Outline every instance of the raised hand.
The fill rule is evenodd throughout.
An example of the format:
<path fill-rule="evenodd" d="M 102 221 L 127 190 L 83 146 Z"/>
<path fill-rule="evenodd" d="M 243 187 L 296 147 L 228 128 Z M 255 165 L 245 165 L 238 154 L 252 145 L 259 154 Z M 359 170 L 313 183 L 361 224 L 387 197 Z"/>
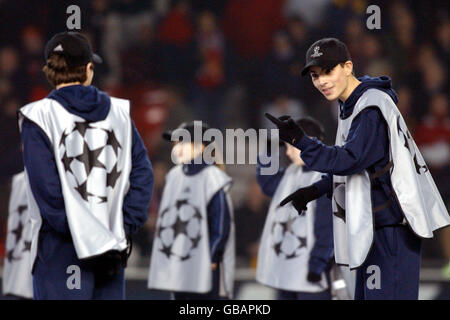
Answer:
<path fill-rule="evenodd" d="M 320 195 L 317 188 L 313 185 L 307 187 L 301 188 L 297 190 L 293 193 L 288 196 L 280 202 L 280 206 L 283 206 L 292 201 L 292 204 L 297 211 L 300 216 L 307 209 L 306 207 L 307 203 L 316 199 L 320 197 Z"/>
<path fill-rule="evenodd" d="M 304 136 L 304 132 L 302 128 L 296 124 L 294 120 L 289 116 L 282 116 L 279 118 L 277 118 L 272 115 L 268 113 L 265 113 L 265 116 L 278 127 L 280 139 L 295 146 L 296 143 Z"/>

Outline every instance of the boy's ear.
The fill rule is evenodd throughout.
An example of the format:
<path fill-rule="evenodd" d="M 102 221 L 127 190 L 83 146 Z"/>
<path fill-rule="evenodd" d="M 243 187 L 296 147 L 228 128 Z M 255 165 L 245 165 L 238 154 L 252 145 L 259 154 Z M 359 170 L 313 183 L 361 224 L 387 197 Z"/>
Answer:
<path fill-rule="evenodd" d="M 352 61 L 346 61 L 344 64 L 344 71 L 346 76 L 350 76 L 353 72 L 353 65 Z"/>
<path fill-rule="evenodd" d="M 94 70 L 94 66 L 92 62 L 89 62 L 86 66 L 86 73 L 87 77 L 90 71 L 91 70 L 93 71 Z"/>

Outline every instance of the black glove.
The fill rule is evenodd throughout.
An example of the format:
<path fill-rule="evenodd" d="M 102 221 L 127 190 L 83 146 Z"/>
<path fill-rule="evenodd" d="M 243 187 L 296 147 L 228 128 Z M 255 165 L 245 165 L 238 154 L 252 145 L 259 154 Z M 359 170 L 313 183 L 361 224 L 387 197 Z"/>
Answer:
<path fill-rule="evenodd" d="M 293 205 L 298 212 L 299 215 L 301 215 L 303 211 L 307 209 L 306 207 L 307 203 L 316 199 L 320 197 L 320 195 L 317 188 L 313 185 L 307 187 L 301 188 L 296 191 L 288 196 L 280 202 L 280 206 L 283 206 L 288 203 L 292 201 Z"/>
<path fill-rule="evenodd" d="M 307 276 L 307 280 L 310 282 L 315 283 L 320 281 L 321 279 L 321 275 L 313 272 L 309 271 Z"/>
<path fill-rule="evenodd" d="M 296 143 L 304 136 L 304 132 L 302 128 L 296 124 L 294 120 L 289 116 L 281 116 L 279 119 L 273 116 L 268 113 L 265 113 L 265 116 L 277 126 L 279 130 L 279 135 L 280 139 L 289 143 L 295 146 Z"/>

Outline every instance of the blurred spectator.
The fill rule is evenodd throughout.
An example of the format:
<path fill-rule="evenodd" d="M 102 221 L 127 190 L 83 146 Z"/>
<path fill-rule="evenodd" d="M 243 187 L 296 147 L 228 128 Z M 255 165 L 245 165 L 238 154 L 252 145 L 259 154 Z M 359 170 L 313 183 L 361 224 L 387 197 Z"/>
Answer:
<path fill-rule="evenodd" d="M 193 45 L 194 61 L 193 65 L 195 66 L 192 93 L 192 104 L 194 111 L 195 118 L 206 121 L 211 126 L 217 128 L 221 128 L 225 127 L 223 104 L 226 83 L 225 62 L 226 49 L 224 40 L 222 34 L 218 28 L 215 16 L 210 11 L 202 11 L 197 18 L 197 27 Z"/>
<path fill-rule="evenodd" d="M 93 43 L 92 43 L 95 48 L 101 49 L 101 46 L 103 38 L 103 34 L 106 22 L 106 14 L 110 8 L 111 2 L 110 0 L 93 0 L 91 5 L 91 9 L 89 12 L 87 20 L 87 28 L 92 32 L 93 36 Z"/>
<path fill-rule="evenodd" d="M 424 81 L 424 87 L 428 94 L 430 94 L 444 90 L 448 86 L 446 70 L 442 62 L 436 59 L 433 59 L 423 66 L 421 71 L 423 75 Z"/>
<path fill-rule="evenodd" d="M 177 0 L 165 18 L 163 18 L 158 27 L 158 38 L 161 44 L 161 67 L 163 71 L 162 77 L 164 81 L 181 85 L 185 84 L 189 79 L 191 71 L 191 67 L 189 63 L 190 58 L 188 48 L 193 36 L 194 31 L 194 27 L 191 19 L 189 2 L 185 0 Z"/>
<path fill-rule="evenodd" d="M 268 208 L 268 199 L 261 191 L 256 179 L 253 179 L 248 185 L 246 201 L 241 207 L 236 208 L 234 215 L 235 215 L 236 240 L 236 253 L 238 257 L 245 260 L 247 265 L 250 266 L 255 267 L 259 244 L 260 237 L 262 233 Z"/>
<path fill-rule="evenodd" d="M 224 9 L 226 5 L 229 0 L 216 0 L 212 1 L 196 0 L 191 0 L 191 4 L 193 8 L 196 12 L 209 11 L 213 13 L 216 17 L 221 17 L 224 11 Z"/>
<path fill-rule="evenodd" d="M 6 95 L 11 94 L 14 92 L 24 92 L 19 89 L 24 89 L 23 87 L 24 83 L 26 83 L 24 75 L 20 73 L 19 66 L 19 57 L 15 48 L 11 46 L 7 46 L 0 49 L 0 79 L 10 83 L 3 84 L 0 90 L 0 94 Z M 21 87 L 17 86 L 21 85 Z"/>
<path fill-rule="evenodd" d="M 439 22 L 436 26 L 435 33 L 437 51 L 441 60 L 446 61 L 447 67 L 450 57 L 450 22 L 448 18 L 448 11 L 445 16 L 441 18 Z"/>
<path fill-rule="evenodd" d="M 245 102 L 247 107 L 243 111 L 245 119 L 249 126 L 254 128 L 258 126 L 258 117 L 255 117 L 255 112 L 259 114 L 261 103 L 268 98 L 264 94 L 267 88 L 263 84 L 261 80 L 263 73 L 263 60 L 269 52 L 271 47 L 273 33 L 283 27 L 285 24 L 283 13 L 283 0 L 268 0 L 264 1 L 254 0 L 229 0 L 225 8 L 223 19 L 223 32 L 233 48 L 236 52 L 238 58 L 236 68 L 238 71 L 237 77 L 246 89 Z"/>
<path fill-rule="evenodd" d="M 412 113 L 412 95 L 411 91 L 409 87 L 405 85 L 403 85 L 396 90 L 398 95 L 398 102 L 397 106 L 405 121 L 407 125 L 408 129 L 413 136 L 415 136 L 416 126 L 416 121 Z"/>
<path fill-rule="evenodd" d="M 366 0 L 330 0 L 321 19 L 319 18 L 321 25 L 317 32 L 326 34 L 327 36 L 342 39 L 346 32 L 347 26 L 345 22 L 354 20 L 360 22 L 365 21 L 366 17 L 365 12 L 368 5 Z M 304 11 L 304 15 L 308 14 L 308 11 Z M 322 37 L 320 34 L 318 38 Z"/>
<path fill-rule="evenodd" d="M 273 35 L 273 46 L 270 54 L 265 61 L 264 66 L 263 84 L 268 89 L 265 97 L 268 98 L 267 94 L 272 94 L 276 92 L 283 92 L 288 95 L 298 97 L 302 89 L 301 82 L 299 81 L 301 70 L 301 66 L 299 62 L 300 58 L 296 54 L 295 48 L 294 48 L 288 35 L 285 31 L 279 31 Z"/>
<path fill-rule="evenodd" d="M 109 74 L 108 79 L 109 85 L 116 84 L 122 80 L 122 68 L 120 56 L 122 51 L 129 47 L 138 41 L 139 30 L 143 22 L 152 21 L 152 15 L 150 11 L 150 2 L 138 0 L 114 0 L 111 4 L 104 22 L 104 35 L 102 51 L 109 67 Z M 97 6 L 96 10 L 103 10 Z"/>
<path fill-rule="evenodd" d="M 195 120 L 194 116 L 191 109 L 187 107 L 185 103 L 185 99 L 182 93 L 182 89 L 172 86 L 167 86 L 163 89 L 166 94 L 166 101 L 167 113 L 168 115 L 165 119 L 164 124 L 160 133 L 156 138 L 161 141 L 160 150 L 154 157 L 153 159 L 161 160 L 167 163 L 171 163 L 171 154 L 172 144 L 162 141 L 161 135 L 163 131 L 172 130 L 176 128 L 183 122 L 189 122 Z"/>
<path fill-rule="evenodd" d="M 304 67 L 306 52 L 309 47 L 315 40 L 314 33 L 308 28 L 300 17 L 295 15 L 289 17 L 286 28 L 290 38 L 293 47 L 295 51 L 295 61 L 292 67 L 293 73 L 297 75 L 297 70 L 301 71 Z M 296 97 L 303 101 L 314 101 L 314 97 L 317 96 L 317 90 L 313 87 L 312 83 L 307 77 L 303 79 L 300 75 L 295 80 L 301 88 L 295 94 Z"/>
<path fill-rule="evenodd" d="M 271 44 L 273 32 L 283 27 L 285 23 L 282 12 L 284 0 L 267 0 L 263 1 L 257 0 L 229 0 L 225 9 L 223 26 L 225 34 L 236 49 L 238 54 L 242 57 L 247 58 L 263 58 L 269 52 Z"/>
<path fill-rule="evenodd" d="M 222 86 L 225 81 L 224 58 L 225 53 L 224 46 L 224 40 L 222 35 L 218 29 L 215 16 L 211 12 L 205 11 L 199 14 L 198 21 L 197 32 L 195 36 L 197 57 L 200 61 L 199 66 L 195 74 L 195 80 L 198 85 L 206 89 L 213 89 Z"/>
<path fill-rule="evenodd" d="M 392 78 L 394 76 L 392 67 L 387 59 L 383 49 L 383 46 L 378 37 L 374 34 L 364 34 L 362 38 L 362 46 L 361 44 L 362 52 L 362 59 L 365 63 L 361 65 L 363 73 L 374 77 L 379 76 L 386 75 Z"/>
<path fill-rule="evenodd" d="M 22 31 L 22 44 L 20 52 L 20 61 L 28 61 L 20 66 L 20 73 L 27 79 L 21 86 L 21 95 L 24 99 L 23 102 L 37 98 L 39 99 L 44 97 L 46 93 L 50 91 L 50 87 L 42 71 L 42 67 L 45 62 L 43 57 L 44 41 L 41 31 L 36 26 L 28 25 Z"/>
<path fill-rule="evenodd" d="M 173 45 L 180 48 L 186 47 L 190 42 L 194 32 L 192 23 L 190 17 L 190 6 L 188 1 L 180 0 L 176 1 L 173 7 L 169 12 L 165 18 L 161 22 L 159 28 L 159 38 L 163 44 L 168 44 Z"/>
<path fill-rule="evenodd" d="M 448 96 L 444 93 L 437 93 L 431 97 L 429 110 L 423 121 L 418 125 L 415 136 L 415 140 L 420 149 L 425 160 L 429 167 L 438 170 L 450 165 L 450 119 L 448 109 Z"/>
<path fill-rule="evenodd" d="M 181 92 L 178 88 L 170 86 L 158 87 L 142 85 L 140 86 L 132 86 L 128 88 L 126 94 L 132 102 L 132 116 L 146 146 L 148 152 L 152 160 L 162 160 L 170 163 L 170 152 L 171 146 L 163 141 L 161 137 L 163 131 L 176 128 L 183 122 L 195 120 L 192 113 L 185 104 Z"/>
<path fill-rule="evenodd" d="M 27 76 L 30 77 L 30 81 L 36 81 L 41 74 L 41 70 L 43 63 L 43 52 L 44 44 L 42 35 L 40 30 L 34 26 L 30 26 L 25 27 L 22 31 L 22 51 L 21 49 L 22 60 L 27 62 L 25 71 Z"/>
<path fill-rule="evenodd" d="M 295 51 L 295 55 L 298 59 L 298 63 L 300 64 L 300 68 L 303 68 L 305 57 L 306 52 L 310 44 L 310 41 L 308 35 L 308 29 L 301 18 L 297 16 L 293 16 L 288 19 L 286 28 L 291 41 L 293 47 Z"/>
<path fill-rule="evenodd" d="M 387 43 L 386 43 L 391 62 L 395 70 L 394 82 L 400 79 L 408 79 L 414 70 L 414 57 L 417 51 L 417 42 L 415 38 L 416 27 L 417 25 L 414 16 L 408 7 L 402 1 L 396 1 L 391 4 L 389 15 L 390 23 L 394 29 L 391 32 L 387 33 Z"/>
<path fill-rule="evenodd" d="M 145 21 L 140 24 L 137 37 L 137 42 L 132 45 L 123 52 L 121 57 L 122 65 L 122 81 L 128 85 L 132 85 L 146 83 L 150 84 L 158 80 L 160 70 L 159 65 L 158 46 L 155 39 L 154 29 L 150 21 Z"/>
<path fill-rule="evenodd" d="M 0 101 L 2 101 L 12 94 L 12 84 L 10 80 L 6 77 L 2 77 L 0 73 Z"/>
<path fill-rule="evenodd" d="M 284 9 L 286 16 L 294 15 L 298 15 L 302 17 L 309 28 L 319 27 L 322 23 L 325 11 L 332 0 L 286 0 L 286 3 Z"/>
<path fill-rule="evenodd" d="M 82 30 L 89 30 L 91 43 L 95 52 L 105 59 L 102 64 L 96 65 L 94 81 L 100 84 L 104 80 L 106 75 L 110 72 L 109 69 L 107 54 L 105 52 L 106 48 L 104 47 L 108 44 L 105 40 L 106 35 L 107 19 L 108 13 L 110 9 L 112 0 L 93 0 L 91 3 L 91 10 L 83 11 L 84 14 L 83 19 L 85 26 Z"/>
<path fill-rule="evenodd" d="M 158 150 L 161 143 L 161 134 L 164 122 L 169 115 L 169 110 L 167 107 L 167 94 L 162 88 L 145 85 L 135 85 L 127 88 L 127 95 L 133 103 L 132 106 L 132 117 L 147 149 L 149 156 L 153 157 L 158 154 Z"/>
<path fill-rule="evenodd" d="M 362 73 L 365 67 L 365 64 L 369 61 L 365 60 L 363 49 L 364 50 L 362 45 L 365 32 L 365 27 L 362 23 L 360 19 L 352 18 L 345 23 L 345 32 L 344 41 L 347 46 L 353 62 L 356 73 Z"/>
<path fill-rule="evenodd" d="M 419 118 L 423 117 L 427 111 L 426 106 L 428 105 L 432 95 L 439 92 L 445 91 L 448 89 L 447 70 L 442 63 L 437 57 L 433 48 L 430 44 L 422 44 L 418 52 L 416 61 L 417 67 L 417 81 L 414 82 L 413 87 L 415 93 L 416 103 L 417 104 L 414 110 L 416 117 Z"/>

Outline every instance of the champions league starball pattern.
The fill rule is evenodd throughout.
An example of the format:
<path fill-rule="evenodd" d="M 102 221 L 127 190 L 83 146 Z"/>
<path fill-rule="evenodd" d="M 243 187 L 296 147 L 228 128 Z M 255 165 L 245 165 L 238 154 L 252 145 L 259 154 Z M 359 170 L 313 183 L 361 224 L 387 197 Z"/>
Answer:
<path fill-rule="evenodd" d="M 334 183 L 333 199 L 334 199 L 337 211 L 333 212 L 335 216 L 341 219 L 345 222 L 346 222 L 345 209 L 345 183 L 341 182 L 337 182 L 339 183 Z"/>
<path fill-rule="evenodd" d="M 28 206 L 26 205 L 20 205 L 14 210 L 17 214 L 18 219 L 14 219 L 18 222 L 17 223 L 10 232 L 10 237 L 8 237 L 5 258 L 9 263 L 20 260 L 25 252 L 30 252 L 31 248 L 31 238 L 28 239 L 24 237 L 24 231 L 29 223 L 32 223 L 27 214 Z"/>
<path fill-rule="evenodd" d="M 403 137 L 404 142 L 404 146 L 410 153 L 412 157 L 416 170 L 417 174 L 420 175 L 428 171 L 430 171 L 429 170 L 425 163 L 423 164 L 419 164 L 418 161 L 413 144 L 413 139 L 408 129 L 407 128 L 403 129 L 402 128 L 400 119 L 400 115 L 399 115 L 396 122 L 398 135 Z"/>
<path fill-rule="evenodd" d="M 157 240 L 158 250 L 168 258 L 174 258 L 184 262 L 189 259 L 194 255 L 197 248 L 202 237 L 201 230 L 202 216 L 199 209 L 195 206 L 189 203 L 187 199 L 182 200 L 177 200 L 174 205 L 163 210 L 159 218 L 156 234 Z"/>
<path fill-rule="evenodd" d="M 122 172 L 118 169 L 117 160 L 122 149 L 122 147 L 116 137 L 113 129 L 109 130 L 97 127 L 93 124 L 88 122 L 75 122 L 73 128 L 64 130 L 59 143 L 59 147 L 62 155 L 61 159 L 70 185 L 76 190 L 84 201 L 96 200 L 98 204 L 107 202 L 107 194 L 103 194 L 105 189 L 114 188 Z"/>
<path fill-rule="evenodd" d="M 272 239 L 272 247 L 278 257 L 283 258 L 287 260 L 295 258 L 304 253 L 307 245 L 305 216 L 292 215 L 276 214 L 275 219 L 272 223 L 271 229 Z"/>

